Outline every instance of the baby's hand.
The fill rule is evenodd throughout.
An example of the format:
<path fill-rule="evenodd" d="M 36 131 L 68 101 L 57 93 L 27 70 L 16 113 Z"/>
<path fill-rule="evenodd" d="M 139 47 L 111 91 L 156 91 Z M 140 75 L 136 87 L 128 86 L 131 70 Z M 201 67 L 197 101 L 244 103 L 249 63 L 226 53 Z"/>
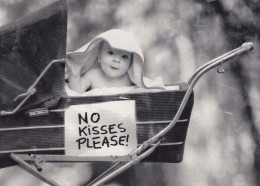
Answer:
<path fill-rule="evenodd" d="M 74 63 L 68 59 L 66 59 L 66 63 L 70 73 L 70 75 L 75 76 L 80 76 L 80 73 L 82 68 L 84 64 L 85 63 L 79 63 L 81 64 Z"/>

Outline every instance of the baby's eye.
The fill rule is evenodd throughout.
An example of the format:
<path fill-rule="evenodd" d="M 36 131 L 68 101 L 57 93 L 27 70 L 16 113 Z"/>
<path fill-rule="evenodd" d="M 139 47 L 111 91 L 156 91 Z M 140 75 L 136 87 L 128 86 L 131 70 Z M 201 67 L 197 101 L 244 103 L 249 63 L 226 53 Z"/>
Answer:
<path fill-rule="evenodd" d="M 114 54 L 113 51 L 109 51 L 107 52 L 109 55 L 113 55 Z"/>
<path fill-rule="evenodd" d="M 129 58 L 128 55 L 123 55 L 122 58 L 124 59 L 128 59 Z"/>

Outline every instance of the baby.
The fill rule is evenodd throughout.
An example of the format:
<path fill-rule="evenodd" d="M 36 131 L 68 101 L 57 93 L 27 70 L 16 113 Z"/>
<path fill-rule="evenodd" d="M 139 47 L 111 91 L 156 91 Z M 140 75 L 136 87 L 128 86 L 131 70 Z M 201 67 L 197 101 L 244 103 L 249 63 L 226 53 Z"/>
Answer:
<path fill-rule="evenodd" d="M 76 51 L 68 53 L 66 67 L 67 68 L 66 77 L 69 81 L 68 86 L 71 89 L 79 93 L 82 93 L 90 89 L 117 87 L 122 87 L 135 85 L 136 87 L 153 88 L 161 88 L 164 86 L 162 81 L 156 81 L 143 77 L 144 56 L 140 47 L 131 34 L 119 29 L 112 29 L 101 34 L 85 45 Z"/>
<path fill-rule="evenodd" d="M 69 87 L 73 90 L 80 93 L 84 92 L 88 89 L 91 88 L 91 89 L 107 87 L 114 87 L 129 86 L 133 85 L 133 84 L 127 72 L 129 69 L 132 62 L 132 53 L 127 51 L 113 48 L 105 41 L 102 41 L 100 48 L 100 52 L 97 58 L 98 63 L 100 63 L 100 68 L 93 68 L 88 71 L 81 77 L 80 72 L 84 63 L 78 65 L 74 65 L 69 59 L 67 62 L 68 67 L 71 73 L 69 79 Z"/>

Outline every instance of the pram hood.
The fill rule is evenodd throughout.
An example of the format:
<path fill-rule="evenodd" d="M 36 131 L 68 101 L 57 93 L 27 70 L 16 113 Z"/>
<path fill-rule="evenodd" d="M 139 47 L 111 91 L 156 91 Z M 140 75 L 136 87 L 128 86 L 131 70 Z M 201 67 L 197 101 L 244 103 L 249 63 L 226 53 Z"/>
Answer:
<path fill-rule="evenodd" d="M 17 107 L 17 106 L 25 97 L 21 97 L 15 101 L 14 100 L 17 96 L 26 93 L 40 75 L 52 60 L 65 58 L 66 54 L 67 17 L 67 7 L 64 0 L 54 0 L 42 4 L 42 6 L 38 7 L 38 11 L 22 16 L 20 18 L 0 27 L 0 42 L 2 43 L 0 46 L 0 61 L 1 65 L 0 70 L 0 110 L 10 111 Z M 60 63 L 52 66 L 39 82 L 36 87 L 36 93 L 23 105 L 22 110 L 27 110 L 36 106 L 41 108 L 46 107 L 53 106 L 52 100 L 53 101 L 65 95 L 64 88 L 64 65 Z M 29 6 L 32 7 L 38 5 L 36 1 Z"/>
<path fill-rule="evenodd" d="M 160 77 L 153 80 L 147 78 L 143 76 L 144 56 L 142 51 L 139 45 L 136 41 L 132 35 L 125 31 L 118 29 L 113 29 L 105 32 L 99 35 L 89 42 L 80 48 L 73 52 L 67 53 L 67 57 L 71 60 L 76 63 L 85 63 L 81 71 L 81 76 L 94 66 L 98 65 L 97 59 L 102 41 L 106 41 L 112 48 L 116 49 L 123 50 L 133 53 L 132 63 L 128 71 L 129 76 L 132 82 L 139 87 L 150 88 L 162 88 L 164 85 Z M 66 78 L 69 77 L 69 73 L 70 72 L 66 71 Z"/>

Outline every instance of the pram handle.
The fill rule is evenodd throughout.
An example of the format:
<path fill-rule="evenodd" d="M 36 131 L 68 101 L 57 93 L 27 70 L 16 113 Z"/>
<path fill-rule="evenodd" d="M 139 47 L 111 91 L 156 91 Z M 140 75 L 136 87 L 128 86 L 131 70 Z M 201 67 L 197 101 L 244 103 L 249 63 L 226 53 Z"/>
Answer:
<path fill-rule="evenodd" d="M 174 127 L 182 113 L 191 94 L 195 85 L 202 75 L 203 75 L 207 72 L 215 67 L 220 65 L 229 60 L 242 53 L 249 51 L 253 49 L 253 43 L 248 42 L 243 44 L 239 47 L 214 59 L 210 61 L 198 69 L 192 76 L 189 80 L 188 83 L 189 85 L 186 93 L 176 114 L 170 124 L 153 137 L 144 143 L 136 149 L 135 153 L 139 153 L 148 147 L 152 144 L 155 143 Z"/>

